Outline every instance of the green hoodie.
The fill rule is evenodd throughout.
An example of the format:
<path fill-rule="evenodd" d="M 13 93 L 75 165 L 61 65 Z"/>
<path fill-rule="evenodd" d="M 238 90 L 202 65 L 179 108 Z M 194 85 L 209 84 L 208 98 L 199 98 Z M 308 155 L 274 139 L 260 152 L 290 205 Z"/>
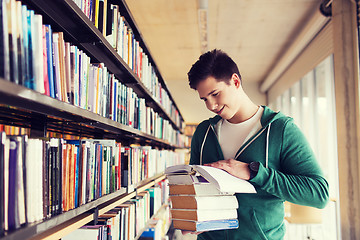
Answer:
<path fill-rule="evenodd" d="M 276 240 L 283 239 L 285 233 L 284 218 L 284 200 L 297 204 L 320 208 L 324 208 L 328 200 L 328 183 L 324 178 L 313 152 L 301 130 L 294 124 L 293 119 L 282 114 L 273 111 L 264 105 L 264 111 L 261 120 L 262 128 L 241 146 L 237 153 L 237 160 L 248 163 L 253 162 L 260 162 L 259 171 L 253 179 L 249 180 L 257 190 L 257 194 L 236 194 L 239 204 L 238 212 L 239 228 L 234 230 L 223 230 L 206 232 L 198 235 L 198 239 L 211 239 L 218 240 L 223 239 L 240 240 L 272 239 Z M 202 164 L 214 162 L 224 159 L 218 139 L 218 124 L 221 119 L 220 115 L 216 116 L 199 124 L 192 138 L 190 164 Z"/>

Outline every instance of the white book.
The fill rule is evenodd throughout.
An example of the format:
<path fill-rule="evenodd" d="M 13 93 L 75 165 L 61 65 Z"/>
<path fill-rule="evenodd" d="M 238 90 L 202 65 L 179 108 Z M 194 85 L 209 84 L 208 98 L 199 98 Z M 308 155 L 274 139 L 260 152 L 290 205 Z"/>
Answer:
<path fill-rule="evenodd" d="M 36 14 L 34 16 L 34 38 L 33 44 L 34 50 L 33 55 L 34 53 L 33 63 L 35 66 L 35 74 L 36 90 L 41 93 L 45 94 L 44 81 L 44 70 L 43 51 L 42 28 L 43 22 L 42 15 Z"/>
<path fill-rule="evenodd" d="M 17 136 L 19 137 L 16 137 L 18 143 L 17 152 L 17 168 L 16 166 L 17 174 L 17 200 L 18 206 L 17 206 L 19 217 L 19 223 L 22 224 L 26 223 L 25 199 L 25 191 L 24 180 L 23 167 L 24 148 L 27 141 L 27 136 L 24 136 L 24 140 L 22 136 Z"/>
<path fill-rule="evenodd" d="M 61 238 L 63 240 L 76 240 L 80 239 L 93 240 L 98 240 L 99 238 L 99 228 L 80 228 Z"/>
<path fill-rule="evenodd" d="M 89 159 L 88 153 L 90 153 L 90 144 L 89 142 L 85 142 L 84 145 L 85 145 L 84 148 L 82 160 L 82 180 L 82 195 L 81 193 L 82 198 L 81 200 L 81 204 L 85 204 L 86 202 L 86 187 L 87 175 L 88 167 L 87 169 L 88 163 L 88 157 Z"/>
<path fill-rule="evenodd" d="M 5 151 L 4 158 L 4 187 L 5 185 L 4 194 L 4 225 L 5 230 L 8 230 L 8 209 L 9 201 L 8 203 L 9 193 L 9 158 L 10 144 L 10 140 L 9 138 L 5 138 L 4 147 L 4 153 Z"/>
<path fill-rule="evenodd" d="M 64 52 L 65 54 L 64 59 L 65 64 L 64 68 L 65 72 L 65 78 L 67 89 L 66 87 L 67 91 L 66 93 L 69 100 L 70 102 L 71 98 L 71 93 L 73 89 L 71 79 L 71 73 L 70 56 L 70 44 L 69 42 L 65 42 L 64 45 Z"/>
<path fill-rule="evenodd" d="M 88 105 L 88 110 L 92 112 L 95 112 L 95 101 L 96 85 L 95 78 L 96 67 L 94 66 L 90 66 L 89 74 L 88 87 L 88 102 L 87 107 Z"/>
<path fill-rule="evenodd" d="M 249 193 L 256 193 L 254 186 L 249 182 L 245 180 L 236 177 L 230 174 L 223 170 L 214 167 L 199 165 L 187 165 L 177 165 L 166 168 L 165 173 L 168 177 L 172 175 L 178 175 L 178 181 L 180 181 L 182 176 L 185 179 L 194 174 L 198 173 L 210 183 L 215 185 L 221 192 Z M 188 183 L 181 183 L 184 184 L 190 184 Z"/>
<path fill-rule="evenodd" d="M 172 219 L 179 219 L 197 221 L 206 221 L 217 220 L 232 219 L 236 219 L 237 217 L 237 209 L 233 208 L 235 209 L 231 209 L 209 210 L 206 209 L 204 210 L 180 209 L 170 209 L 171 213 Z"/>

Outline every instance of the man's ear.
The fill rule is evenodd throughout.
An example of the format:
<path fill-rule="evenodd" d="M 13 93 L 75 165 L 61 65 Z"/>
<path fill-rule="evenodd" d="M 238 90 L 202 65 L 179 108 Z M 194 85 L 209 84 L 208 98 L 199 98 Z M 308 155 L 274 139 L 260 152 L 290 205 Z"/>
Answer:
<path fill-rule="evenodd" d="M 234 73 L 232 76 L 232 81 L 233 79 L 236 88 L 239 88 L 241 85 L 241 81 L 239 76 L 237 75 L 239 74 Z"/>

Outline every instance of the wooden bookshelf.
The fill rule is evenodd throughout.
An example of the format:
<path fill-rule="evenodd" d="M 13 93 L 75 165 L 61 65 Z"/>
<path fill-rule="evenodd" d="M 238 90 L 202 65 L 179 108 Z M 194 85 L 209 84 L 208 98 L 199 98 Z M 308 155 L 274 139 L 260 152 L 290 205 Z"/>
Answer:
<path fill-rule="evenodd" d="M 67 40 L 77 45 L 86 51 L 91 58 L 106 65 L 109 71 L 113 73 L 119 79 L 128 86 L 134 89 L 138 96 L 145 99 L 148 105 L 158 112 L 164 119 L 168 119 L 177 130 L 182 131 L 182 126 L 178 126 L 175 122 L 161 105 L 145 87 L 138 77 L 134 73 L 108 42 L 102 34 L 72 0 L 54 0 L 50 1 L 44 0 L 23 0 L 22 2 L 44 16 L 44 21 L 49 23 L 60 31 L 64 32 L 64 35 Z M 162 85 L 167 91 L 175 107 L 175 102 L 166 86 L 154 61 L 151 57 L 150 53 L 142 37 L 137 28 L 135 23 L 124 1 L 116 1 L 124 15 L 128 17 L 127 21 L 141 43 L 144 50 L 148 55 Z M 176 106 L 180 115 L 181 116 L 179 109 Z"/>
<path fill-rule="evenodd" d="M 157 148 L 174 150 L 179 147 L 162 139 L 157 138 L 126 125 L 117 122 L 71 104 L 47 96 L 36 91 L 0 78 L 0 124 L 15 126 L 30 129 L 30 137 L 46 137 L 47 132 L 59 133 L 64 136 L 69 135 L 85 138 L 113 139 L 126 145 L 132 144 L 149 145 Z M 72 43 L 85 52 L 95 62 L 102 62 L 112 74 L 128 87 L 132 88 L 138 97 L 145 99 L 146 105 L 152 108 L 164 119 L 168 120 L 176 131 L 182 132 L 183 119 L 143 39 L 124 1 L 108 1 L 120 5 L 120 10 L 127 22 L 131 27 L 145 52 L 148 56 L 162 86 L 167 92 L 180 117 L 179 124 L 144 85 L 139 78 L 130 68 L 100 32 L 72 0 L 22 0 L 21 2 L 43 16 L 44 23 L 51 24 L 54 30 L 63 32 L 65 40 Z M 125 188 L 103 196 L 79 207 L 36 223 L 32 223 L 0 236 L 0 240 L 31 239 L 58 239 L 93 220 L 122 203 L 134 197 L 139 193 L 163 180 L 165 176 L 161 174 L 145 180 L 130 188 Z"/>
<path fill-rule="evenodd" d="M 31 129 L 31 133 L 35 131 L 35 136 L 40 137 L 45 137 L 44 134 L 48 131 L 58 132 L 62 134 L 76 135 L 83 137 L 108 138 L 125 142 L 149 144 L 165 148 L 175 148 L 176 146 L 164 140 L 142 132 L 126 125 L 121 124 L 92 112 L 47 96 L 27 88 L 10 82 L 0 78 L 0 123 L 4 124 L 8 124 Z"/>
<path fill-rule="evenodd" d="M 148 188 L 153 186 L 166 177 L 162 174 L 146 180 L 138 184 L 134 191 L 127 193 L 125 188 L 113 193 L 104 196 L 100 198 L 79 207 L 36 224 L 32 224 L 8 234 L 0 239 L 5 240 L 32 239 L 30 240 L 41 239 L 52 239 L 56 240 L 62 237 L 84 225 L 94 220 L 99 215 L 103 214 L 124 202 L 136 196 L 137 192 L 141 192 Z"/>

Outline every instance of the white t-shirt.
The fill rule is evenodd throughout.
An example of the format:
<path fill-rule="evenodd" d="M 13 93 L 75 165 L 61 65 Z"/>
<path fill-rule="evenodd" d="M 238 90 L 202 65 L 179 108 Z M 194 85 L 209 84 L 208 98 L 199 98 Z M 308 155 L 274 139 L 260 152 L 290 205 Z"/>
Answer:
<path fill-rule="evenodd" d="M 224 155 L 224 159 L 235 158 L 237 152 L 243 144 L 261 128 L 261 124 L 260 120 L 263 113 L 263 107 L 260 106 L 257 112 L 249 119 L 243 122 L 237 124 L 233 124 L 223 119 L 220 130 L 219 138 L 219 142 Z"/>

